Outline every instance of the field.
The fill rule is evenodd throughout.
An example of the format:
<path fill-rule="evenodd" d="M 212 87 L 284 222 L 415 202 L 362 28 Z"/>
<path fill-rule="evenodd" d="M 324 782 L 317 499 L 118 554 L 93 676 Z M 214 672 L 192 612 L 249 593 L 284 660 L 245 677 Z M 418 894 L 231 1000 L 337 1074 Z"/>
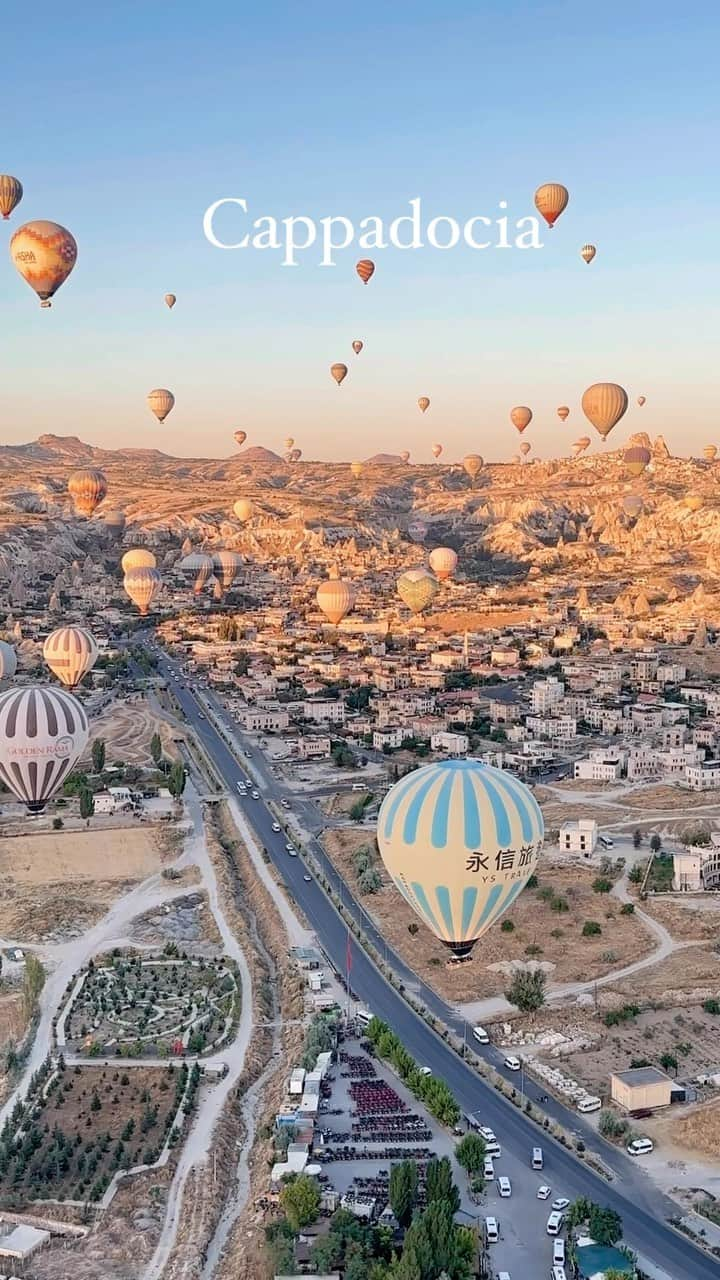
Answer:
<path fill-rule="evenodd" d="M 19 836 L 0 842 L 0 935 L 26 941 L 37 941 L 80 933 L 100 918 L 116 898 L 134 884 L 162 869 L 163 837 L 151 828 L 136 826 L 131 828 L 109 828 L 102 831 L 58 832 Z"/>
<path fill-rule="evenodd" d="M 34 1093 L 32 1115 L 23 1119 L 23 1139 L 18 1139 L 17 1131 L 0 1142 L 0 1204 L 19 1207 L 39 1199 L 60 1198 L 84 1201 L 100 1199 L 113 1174 L 119 1169 L 155 1161 L 171 1127 L 184 1089 L 186 1066 L 169 1064 L 167 1068 L 117 1067 L 67 1067 L 51 1079 L 45 1090 Z"/>
<path fill-rule="evenodd" d="M 379 860 L 377 864 L 384 885 L 378 893 L 362 897 L 363 904 L 376 920 L 388 941 L 423 979 L 454 1004 L 505 993 L 513 962 L 533 960 L 545 967 L 549 984 L 591 980 L 651 953 L 654 941 L 638 918 L 620 914 L 621 903 L 615 897 L 594 892 L 591 886 L 598 872 L 583 865 L 540 860 L 538 890 L 524 890 L 506 917 L 514 925 L 511 933 L 496 927 L 483 937 L 470 962 L 449 967 L 446 949 L 422 926 L 413 937 L 407 926 L 416 923 L 415 915 L 390 883 Z M 325 848 L 356 893 L 357 885 L 352 854 L 369 841 L 366 833 L 346 829 L 324 833 Z M 586 920 L 598 922 L 601 934 L 585 938 L 580 934 Z M 558 910 L 559 901 L 566 909 Z"/>
<path fill-rule="evenodd" d="M 178 757 L 177 747 L 173 743 L 174 730 L 168 723 L 154 714 L 144 699 L 136 695 L 131 702 L 119 701 L 111 703 L 107 709 L 93 720 L 91 739 L 102 738 L 106 745 L 106 760 L 108 765 L 121 761 L 126 764 L 134 764 L 154 768 L 150 752 L 150 742 L 154 734 L 158 733 L 162 741 L 164 755 L 171 760 Z M 88 765 L 90 757 L 88 749 L 84 763 Z"/>
<path fill-rule="evenodd" d="M 173 959 L 163 956 L 143 959 L 139 956 L 114 954 L 99 961 L 86 971 L 85 981 L 73 1004 L 66 1022 L 67 1051 L 76 1055 L 155 1057 L 184 1052 L 199 1053 L 215 1050 L 226 1039 L 239 1008 L 239 995 L 234 971 L 219 961 Z"/>
<path fill-rule="evenodd" d="M 643 1123 L 643 1128 L 663 1149 L 663 1153 L 667 1156 L 666 1143 L 690 1156 L 707 1155 L 717 1161 L 720 1150 L 720 1098 L 697 1106 L 674 1109 L 668 1113 L 664 1112 Z"/>

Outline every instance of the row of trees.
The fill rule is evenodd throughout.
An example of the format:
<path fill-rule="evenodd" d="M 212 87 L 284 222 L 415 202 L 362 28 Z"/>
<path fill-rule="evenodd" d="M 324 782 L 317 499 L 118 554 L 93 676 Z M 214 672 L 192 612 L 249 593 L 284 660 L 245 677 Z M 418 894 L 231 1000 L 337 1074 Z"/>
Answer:
<path fill-rule="evenodd" d="M 443 1124 L 453 1127 L 460 1119 L 460 1108 L 453 1094 L 444 1081 L 422 1073 L 398 1036 L 380 1019 L 373 1017 L 368 1026 L 366 1034 L 378 1056 L 388 1061 L 411 1091 L 425 1106 L 430 1113 Z"/>

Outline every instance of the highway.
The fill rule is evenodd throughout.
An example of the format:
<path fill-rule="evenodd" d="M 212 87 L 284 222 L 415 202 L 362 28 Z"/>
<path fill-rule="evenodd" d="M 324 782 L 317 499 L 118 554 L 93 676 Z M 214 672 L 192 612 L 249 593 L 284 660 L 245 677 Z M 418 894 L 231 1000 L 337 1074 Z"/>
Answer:
<path fill-rule="evenodd" d="M 594 1146 L 616 1173 L 612 1185 L 544 1134 L 513 1105 L 478 1077 L 474 1070 L 437 1036 L 379 971 L 360 945 L 353 939 L 351 985 L 359 1000 L 392 1027 L 416 1060 L 448 1083 L 464 1112 L 478 1114 L 484 1124 L 494 1129 L 506 1155 L 511 1158 L 514 1186 L 516 1168 L 528 1172 L 532 1147 L 540 1142 L 546 1154 L 546 1169 L 541 1177 L 553 1186 L 553 1196 L 586 1197 L 617 1210 L 623 1219 L 625 1242 L 673 1280 L 719 1280 L 720 1265 L 671 1228 L 663 1219 L 681 1213 L 626 1156 L 605 1146 L 590 1129 Z M 280 799 L 281 789 L 271 796 L 272 778 L 263 768 L 260 799 L 243 799 L 243 812 L 338 973 L 345 972 L 347 928 L 315 877 L 305 880 L 309 870 L 302 858 L 290 858 L 285 849 L 286 835 L 272 832 L 275 817 L 266 802 Z M 238 761 L 200 705 L 179 665 L 161 654 L 159 668 L 164 677 L 180 674 L 180 683 L 168 681 L 187 721 L 203 745 L 223 783 L 237 802 L 237 780 L 253 775 L 244 761 Z M 511 1202 L 484 1201 L 480 1212 L 493 1213 L 511 1230 Z M 577 1116 L 551 1104 L 546 1110 L 570 1121 L 570 1127 L 586 1136 Z M 542 1231 L 549 1206 L 537 1201 L 537 1213 L 531 1214 L 531 1230 Z M 539 1088 L 526 1080 L 526 1095 L 537 1100 Z M 549 1240 L 542 1232 L 542 1254 L 548 1252 Z M 523 1220 L 514 1228 L 527 1234 L 523 1204 Z M 256 746 L 253 742 L 251 771 L 255 769 Z M 449 1022 L 453 1013 L 443 1004 L 444 1009 Z"/>

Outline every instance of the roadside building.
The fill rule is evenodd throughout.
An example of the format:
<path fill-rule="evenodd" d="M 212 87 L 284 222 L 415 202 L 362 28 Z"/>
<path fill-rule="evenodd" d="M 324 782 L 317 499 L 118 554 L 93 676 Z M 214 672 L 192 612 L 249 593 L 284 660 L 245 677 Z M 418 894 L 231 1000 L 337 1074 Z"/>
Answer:
<path fill-rule="evenodd" d="M 328 736 L 303 736 L 298 741 L 298 755 L 300 759 L 306 759 L 329 758 L 331 754 L 331 738 Z"/>
<path fill-rule="evenodd" d="M 592 781 L 614 781 L 622 778 L 623 764 L 623 757 L 617 752 L 609 753 L 601 749 L 590 752 L 589 756 L 575 762 L 574 767 L 574 776 L 575 780 Z"/>
<path fill-rule="evenodd" d="M 569 821 L 560 826 L 559 839 L 559 846 L 562 851 L 573 853 L 578 853 L 588 856 L 593 853 L 597 844 L 598 834 L 597 824 L 594 820 L 580 819 L 576 821 Z"/>
<path fill-rule="evenodd" d="M 465 756 L 469 749 L 469 736 L 460 732 L 442 731 L 431 734 L 431 748 L 435 751 L 441 751 L 453 756 Z"/>
<path fill-rule="evenodd" d="M 685 770 L 685 783 L 688 788 L 696 791 L 720 788 L 720 760 L 704 760 L 698 764 L 687 766 Z"/>
<path fill-rule="evenodd" d="M 673 1086 L 673 1082 L 665 1073 L 654 1067 L 643 1067 L 610 1074 L 611 1100 L 630 1113 L 638 1111 L 653 1110 L 670 1105 Z"/>
<path fill-rule="evenodd" d="M 720 889 L 720 843 L 714 843 L 706 847 L 693 847 L 687 846 L 681 850 L 673 850 L 673 889 L 677 892 L 700 892 Z"/>
<path fill-rule="evenodd" d="M 51 1238 L 49 1231 L 39 1229 L 27 1224 L 22 1224 L 12 1228 L 4 1235 L 0 1234 L 0 1261 L 7 1260 L 14 1274 L 15 1270 L 15 1264 L 19 1264 L 23 1269 L 27 1260 L 48 1244 Z M 0 1224 L 0 1233 L 5 1228 Z"/>

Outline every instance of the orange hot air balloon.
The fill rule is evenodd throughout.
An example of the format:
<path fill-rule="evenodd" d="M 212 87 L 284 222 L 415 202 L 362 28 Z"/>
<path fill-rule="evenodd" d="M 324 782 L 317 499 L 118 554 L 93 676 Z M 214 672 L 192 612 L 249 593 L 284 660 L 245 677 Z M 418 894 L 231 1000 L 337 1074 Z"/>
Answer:
<path fill-rule="evenodd" d="M 715 460 L 717 456 L 718 450 L 717 446 L 713 445 L 708 445 L 703 448 L 703 455 L 706 460 L 711 462 Z"/>
<path fill-rule="evenodd" d="M 535 206 L 550 228 L 551 228 L 567 206 L 569 199 L 569 192 L 562 184 L 554 183 L 542 184 L 536 191 L 534 198 Z"/>
<path fill-rule="evenodd" d="M 234 439 L 239 446 L 243 445 L 247 438 L 247 432 L 240 430 L 234 431 Z"/>
<path fill-rule="evenodd" d="M 531 409 L 526 406 L 515 406 L 511 411 L 510 416 L 511 422 L 521 434 L 527 427 L 532 420 L 533 414 Z"/>
<path fill-rule="evenodd" d="M 585 263 L 589 265 L 593 261 L 597 251 L 595 245 L 587 244 L 582 247 L 580 253 Z"/>
<path fill-rule="evenodd" d="M 175 398 L 172 392 L 163 388 L 157 388 L 148 393 L 147 400 L 148 406 L 158 421 L 162 423 L 173 409 L 175 402 Z"/>
<path fill-rule="evenodd" d="M 347 366 L 342 363 L 334 363 L 330 368 L 331 375 L 339 387 L 340 385 L 347 375 L 348 371 Z"/>
<path fill-rule="evenodd" d="M 375 265 L 373 261 L 368 259 L 362 259 L 357 262 L 356 267 L 357 274 L 366 285 L 375 271 Z"/>
<path fill-rule="evenodd" d="M 628 405 L 628 394 L 619 384 L 609 383 L 598 383 L 592 385 L 584 392 L 581 403 L 584 414 L 604 439 L 626 412 Z"/>
<path fill-rule="evenodd" d="M 426 396 L 422 396 L 418 398 L 417 403 L 422 413 L 425 413 L 427 409 L 430 405 L 430 399 Z"/>
<path fill-rule="evenodd" d="M 16 178 L 10 175 L 0 175 L 0 212 L 4 220 L 8 219 L 15 208 L 21 200 L 23 195 L 23 188 L 21 182 Z"/>
<path fill-rule="evenodd" d="M 363 350 L 364 344 L 361 340 L 354 340 L 352 343 L 352 349 L 357 356 Z"/>
<path fill-rule="evenodd" d="M 435 459 L 439 459 L 443 451 L 443 445 L 440 443 L 434 443 L 432 446 L 432 453 Z"/>
<path fill-rule="evenodd" d="M 453 576 L 457 567 L 458 557 L 456 553 L 452 548 L 444 547 L 439 547 L 432 550 L 429 556 L 429 566 L 439 581 L 444 581 Z"/>
<path fill-rule="evenodd" d="M 572 447 L 576 457 L 580 453 L 584 452 L 591 444 L 591 438 L 587 437 L 581 437 L 575 441 Z"/>
<path fill-rule="evenodd" d="M 482 469 L 484 462 L 483 458 L 479 455 L 475 454 L 469 454 L 464 457 L 462 464 L 463 468 L 468 475 L 473 481 Z"/>
<path fill-rule="evenodd" d="M 77 513 L 90 517 L 106 495 L 108 487 L 106 478 L 102 471 L 90 468 L 75 471 L 70 476 L 68 482 L 68 491 L 72 499 Z"/>
<path fill-rule="evenodd" d="M 643 395 L 637 397 L 637 403 L 641 408 L 646 402 L 646 397 Z"/>
<path fill-rule="evenodd" d="M 176 302 L 176 295 L 169 293 L 164 296 L 164 300 L 168 308 L 171 309 L 173 308 Z"/>
<path fill-rule="evenodd" d="M 254 511 L 252 502 L 246 498 L 236 500 L 233 506 L 233 511 L 238 520 L 244 523 L 252 517 Z"/>
<path fill-rule="evenodd" d="M 559 418 L 563 421 L 567 419 L 570 413 L 570 410 L 568 406 L 560 406 L 557 410 L 557 414 Z"/>
<path fill-rule="evenodd" d="M 69 231 L 55 222 L 40 220 L 26 223 L 15 232 L 10 241 L 10 256 L 17 270 L 41 300 L 41 306 L 49 308 L 51 299 L 73 270 L 77 259 L 77 243 Z"/>

